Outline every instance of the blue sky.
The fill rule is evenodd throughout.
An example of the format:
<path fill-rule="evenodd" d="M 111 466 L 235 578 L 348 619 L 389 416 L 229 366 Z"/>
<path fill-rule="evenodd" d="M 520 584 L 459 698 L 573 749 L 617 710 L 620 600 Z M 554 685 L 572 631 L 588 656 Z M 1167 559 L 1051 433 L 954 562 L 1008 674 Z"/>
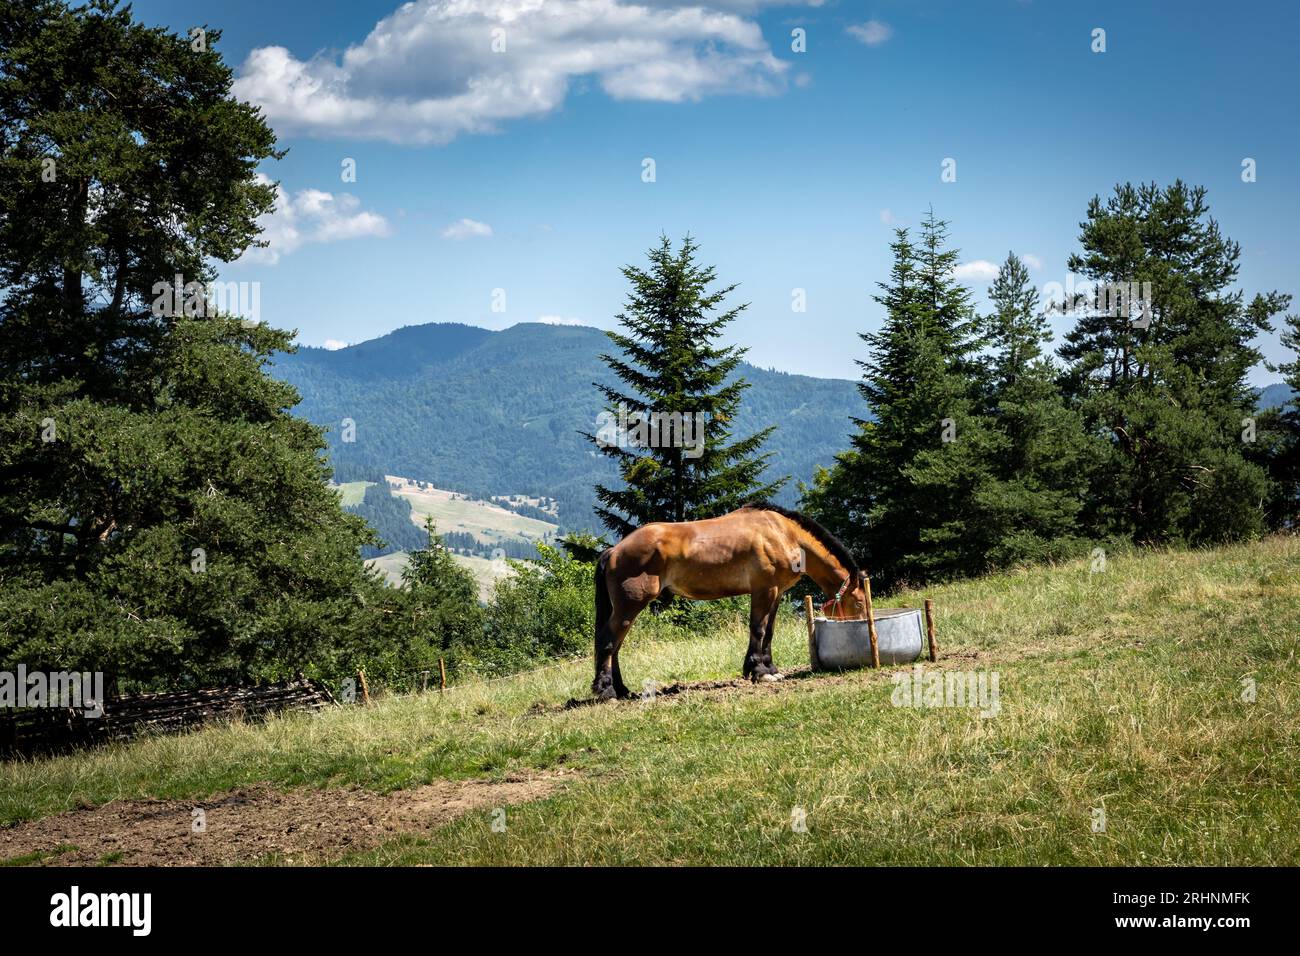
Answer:
<path fill-rule="evenodd" d="M 704 257 L 750 306 L 730 331 L 757 365 L 810 374 L 856 378 L 860 331 L 877 328 L 882 313 L 870 297 L 887 271 L 892 224 L 919 222 L 929 206 L 949 222 L 972 288 L 983 298 L 987 268 L 1012 250 L 1029 258 L 1035 284 L 1063 283 L 1088 199 L 1120 182 L 1182 179 L 1208 187 L 1212 213 L 1243 248 L 1242 288 L 1300 293 L 1292 224 L 1300 220 L 1300 157 L 1293 41 L 1300 16 L 1292 3 L 1029 2 L 1006 0 L 773 3 L 762 0 L 713 0 L 701 9 L 668 2 L 469 0 L 418 0 L 402 12 L 396 2 L 136 0 L 138 17 L 182 31 L 202 23 L 225 31 L 217 47 L 237 70 L 239 92 L 262 104 L 290 154 L 264 171 L 283 186 L 282 209 L 268 226 L 272 249 L 226 268 L 222 278 L 261 282 L 261 316 L 274 325 L 298 329 L 304 344 L 363 341 L 403 325 L 453 320 L 494 328 L 540 319 L 612 327 L 626 288 L 618 266 L 639 262 L 660 233 L 696 236 Z M 1273 335 L 1260 343 L 1273 361 L 1287 357 Z M 940 181 L 944 159 L 956 160 L 956 182 Z M 795 288 L 806 290 L 807 312 L 790 309 Z M 1257 181 L 1242 182 L 1241 163 L 1256 160 Z M 356 182 L 342 181 L 342 162 L 356 161 Z M 1095 28 L 1105 29 L 1105 53 L 1092 52 Z M 806 51 L 791 50 L 796 28 L 806 31 Z M 655 161 L 655 182 L 642 181 L 645 158 Z M 496 289 L 505 290 L 505 312 L 492 311 Z M 1251 379 L 1261 385 L 1279 377 L 1260 368 Z"/>

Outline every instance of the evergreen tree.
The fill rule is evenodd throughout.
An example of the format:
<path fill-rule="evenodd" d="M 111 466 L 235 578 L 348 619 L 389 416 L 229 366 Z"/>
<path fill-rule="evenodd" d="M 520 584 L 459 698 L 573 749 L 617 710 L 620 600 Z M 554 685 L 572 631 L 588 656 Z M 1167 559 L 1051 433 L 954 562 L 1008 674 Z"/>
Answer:
<path fill-rule="evenodd" d="M 715 270 L 695 262 L 697 245 L 688 235 L 676 252 L 666 236 L 649 253 L 648 269 L 627 265 L 621 270 L 632 286 L 624 311 L 618 317 L 622 330 L 606 333 L 621 354 L 600 356 L 620 380 L 621 386 L 595 385 L 609 404 L 599 431 L 585 436 L 617 462 L 624 488 L 597 487 L 597 515 L 610 531 L 621 536 L 648 522 L 693 520 L 727 513 L 751 498 L 772 496 L 787 479 L 764 483 L 762 476 L 768 456 L 759 451 L 774 427 L 733 441 L 731 426 L 749 383 L 733 374 L 747 350 L 716 345 L 717 337 L 747 306 L 724 308 L 723 302 L 736 286 L 714 288 Z M 698 443 L 672 442 L 662 428 L 657 440 L 639 441 L 640 435 L 621 435 L 621 421 L 631 418 L 631 432 L 646 413 L 667 416 L 691 416 L 702 430 Z"/>
<path fill-rule="evenodd" d="M 426 532 L 412 522 L 412 511 L 409 499 L 393 494 L 385 477 L 381 473 L 370 477 L 360 502 L 354 506 L 345 506 L 345 510 L 361 516 L 381 539 L 378 544 L 364 547 L 361 553 L 365 559 L 400 551 L 412 552 L 421 548 L 427 540 Z"/>
<path fill-rule="evenodd" d="M 1247 306 L 1241 291 L 1229 291 L 1238 274 L 1240 247 L 1223 235 L 1209 213 L 1204 189 L 1177 182 L 1163 189 L 1154 184 L 1119 186 L 1105 203 L 1095 196 L 1081 225 L 1082 252 L 1070 257 L 1070 269 L 1097 283 L 1100 291 L 1091 296 L 1059 352 L 1068 364 L 1064 380 L 1090 431 L 1110 437 L 1090 491 L 1096 504 L 1091 523 L 1095 534 L 1119 533 L 1139 541 L 1214 541 L 1251 535 L 1262 531 L 1270 488 L 1263 468 L 1248 460 L 1242 422 L 1254 414 L 1254 397 L 1244 378 L 1261 356 L 1251 341 L 1284 305 L 1278 294 L 1256 296 Z M 1139 290 L 1139 295 L 1117 294 L 1114 290 Z"/>
<path fill-rule="evenodd" d="M 157 686 L 331 670 L 346 643 L 367 632 L 359 617 L 381 588 L 360 562 L 358 547 L 374 539 L 360 518 L 344 514 L 327 481 L 322 431 L 288 414 L 298 396 L 264 371 L 270 355 L 291 347 L 292 335 L 223 315 L 201 315 L 197 293 L 186 308 L 158 308 L 158 283 L 211 281 L 210 261 L 231 261 L 256 241 L 258 216 L 272 208 L 273 191 L 254 175 L 258 162 L 277 156 L 273 136 L 256 109 L 230 96 L 231 72 L 214 49 L 221 34 L 208 30 L 204 43 L 132 22 L 129 9 L 101 0 L 72 8 L 57 0 L 27 0 L 0 8 L 0 283 L 6 291 L 0 307 L 0 667 L 105 670 L 113 679 Z"/>
<path fill-rule="evenodd" d="M 473 575 L 456 562 L 452 554 L 436 531 L 436 525 L 432 517 L 428 517 L 424 526 L 428 545 L 423 549 L 411 552 L 409 560 L 402 574 L 404 585 L 432 599 L 430 603 L 437 604 L 448 602 L 471 603 L 477 600 L 477 588 Z"/>
<path fill-rule="evenodd" d="M 1294 529 L 1300 525 L 1300 314 L 1286 314 L 1280 338 L 1282 344 L 1296 354 L 1291 362 L 1282 364 L 1275 369 L 1283 373 L 1285 382 L 1293 391 L 1292 397 L 1282 408 L 1261 413 L 1258 432 L 1262 439 L 1259 460 L 1266 466 L 1275 484 L 1275 493 L 1269 505 L 1271 526 Z M 1282 311 L 1290 306 L 1290 296 L 1285 296 L 1276 303 Z"/>
<path fill-rule="evenodd" d="M 993 310 L 985 320 L 987 351 L 984 363 L 984 411 L 1000 439 L 990 468 L 995 479 L 980 490 L 971 519 L 983 541 L 981 546 L 991 565 L 1000 566 L 1052 556 L 1069 548 L 1078 534 L 1077 520 L 1086 495 L 1089 471 L 1099 459 L 1099 450 L 1091 445 L 1078 412 L 1068 408 L 1056 383 L 1056 370 L 1042 349 L 1052 337 L 1025 264 L 1013 253 L 1009 253 L 988 293 Z"/>
<path fill-rule="evenodd" d="M 803 504 L 866 560 L 873 577 L 888 587 L 904 580 L 973 572 L 984 565 L 978 539 L 967 525 L 969 510 L 980 488 L 992 479 L 989 463 L 997 452 L 998 436 L 979 413 L 975 353 L 981 341 L 968 291 L 953 278 L 959 251 L 946 248 L 947 224 L 930 214 L 922 224 L 919 244 L 914 244 L 906 228 L 895 230 L 892 272 L 875 299 L 886 311 L 881 331 L 861 334 L 869 349 L 860 390 L 874 419 L 859 419 L 850 452 L 839 457 L 833 470 L 817 474 L 812 487 L 804 490 Z"/>

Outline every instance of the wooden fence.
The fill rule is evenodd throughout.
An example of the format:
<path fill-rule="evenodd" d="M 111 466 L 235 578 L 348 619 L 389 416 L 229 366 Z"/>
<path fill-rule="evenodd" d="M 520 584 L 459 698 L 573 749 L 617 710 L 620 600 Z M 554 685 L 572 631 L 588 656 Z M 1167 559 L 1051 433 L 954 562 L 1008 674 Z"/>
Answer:
<path fill-rule="evenodd" d="M 216 719 L 255 718 L 285 710 L 318 710 L 335 702 L 327 688 L 318 682 L 301 679 L 290 682 L 251 687 L 207 689 L 181 692 L 127 695 L 107 700 L 101 717 L 88 717 L 80 710 L 65 708 L 0 708 L 0 757 L 54 753 L 129 738 L 145 733 L 173 733 Z"/>

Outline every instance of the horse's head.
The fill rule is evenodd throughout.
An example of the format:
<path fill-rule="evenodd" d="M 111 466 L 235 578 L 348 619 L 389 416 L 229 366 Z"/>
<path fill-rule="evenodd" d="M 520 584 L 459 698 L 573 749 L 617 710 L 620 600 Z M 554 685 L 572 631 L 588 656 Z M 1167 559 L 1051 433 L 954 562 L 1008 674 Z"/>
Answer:
<path fill-rule="evenodd" d="M 858 619 L 866 616 L 866 594 L 864 585 L 865 575 L 860 571 L 848 584 L 838 602 L 833 598 L 822 605 L 822 615 L 828 619 Z"/>

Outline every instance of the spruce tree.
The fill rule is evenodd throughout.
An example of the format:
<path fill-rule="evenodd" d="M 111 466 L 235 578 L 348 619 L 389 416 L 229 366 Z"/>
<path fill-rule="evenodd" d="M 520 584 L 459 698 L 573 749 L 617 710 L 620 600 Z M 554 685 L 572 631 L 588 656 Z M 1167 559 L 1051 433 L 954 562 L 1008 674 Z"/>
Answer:
<path fill-rule="evenodd" d="M 627 265 L 621 271 L 632 286 L 623 312 L 618 315 L 620 330 L 606 333 L 620 353 L 600 356 L 618 378 L 619 385 L 594 384 L 608 403 L 601 428 L 586 437 L 617 462 L 624 488 L 596 487 L 598 516 L 609 530 L 620 537 L 648 522 L 693 520 L 727 513 L 750 499 L 774 495 L 787 480 L 763 481 L 767 457 L 760 449 L 775 426 L 733 441 L 732 425 L 749 383 L 734 374 L 747 350 L 716 343 L 723 330 L 748 306 L 744 304 L 728 308 L 723 303 L 736 286 L 715 287 L 715 269 L 696 262 L 697 245 L 688 235 L 675 252 L 666 235 L 648 254 L 648 269 Z M 695 416 L 703 432 L 696 447 L 670 442 L 665 432 L 655 440 L 637 443 L 636 420 L 646 412 L 667 416 Z M 631 436 L 620 435 L 621 421 L 631 417 Z"/>
<path fill-rule="evenodd" d="M 907 580 L 974 572 L 984 560 L 967 525 L 970 505 L 979 489 L 991 478 L 989 464 L 995 453 L 997 437 L 979 413 L 975 354 L 980 342 L 968 291 L 953 278 L 959 251 L 946 247 L 947 224 L 930 214 L 922 224 L 919 243 L 913 243 L 907 229 L 896 229 L 891 274 L 874 299 L 886 310 L 881 331 L 861 334 L 868 347 L 860 389 L 871 416 L 856 420 L 851 452 L 838 457 L 835 468 L 818 474 L 812 488 L 804 490 L 804 505 L 865 559 L 874 578 L 887 587 Z"/>
<path fill-rule="evenodd" d="M 1025 264 L 1013 253 L 1009 253 L 987 295 L 994 310 L 985 318 L 984 409 L 991 427 L 1000 437 L 991 470 L 996 479 L 981 490 L 972 516 L 990 566 L 1001 566 L 1060 554 L 1070 549 L 1078 535 L 1078 518 L 1086 495 L 1089 471 L 1100 457 L 1085 433 L 1081 416 L 1067 406 L 1056 382 L 1056 370 L 1043 349 L 1052 337 Z"/>
<path fill-rule="evenodd" d="M 916 352 L 918 393 L 909 399 L 919 416 L 914 425 L 920 443 L 912 460 L 904 462 L 902 472 L 912 488 L 909 510 L 919 541 L 915 550 L 904 557 L 898 569 L 902 578 L 923 580 L 978 573 L 988 568 L 987 543 L 977 522 L 979 506 L 995 479 L 994 463 L 1003 453 L 1004 440 L 990 425 L 981 407 L 978 353 L 984 342 L 969 290 L 955 278 L 961 251 L 948 246 L 948 223 L 935 217 L 932 210 L 922 222 L 916 269 L 922 309 L 920 331 Z"/>

